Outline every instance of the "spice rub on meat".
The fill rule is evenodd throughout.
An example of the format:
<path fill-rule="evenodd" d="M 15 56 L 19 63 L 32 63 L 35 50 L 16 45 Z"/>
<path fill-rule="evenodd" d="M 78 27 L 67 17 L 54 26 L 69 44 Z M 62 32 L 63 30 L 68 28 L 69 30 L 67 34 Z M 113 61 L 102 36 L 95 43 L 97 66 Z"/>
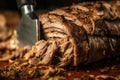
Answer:
<path fill-rule="evenodd" d="M 104 2 L 105 1 L 99 1 L 97 2 L 87 2 L 81 3 L 68 7 L 57 9 L 43 14 L 41 15 L 40 13 L 39 19 L 41 22 L 43 30 L 44 35 L 46 39 L 48 39 L 53 38 L 59 42 L 59 40 L 63 40 L 62 39 L 67 37 L 69 42 L 62 42 L 61 46 L 60 46 L 63 50 L 62 55 L 60 54 L 61 56 L 65 56 L 59 60 L 61 66 L 65 66 L 72 63 L 72 65 L 76 66 L 80 64 L 85 64 L 103 59 L 104 58 L 110 57 L 114 55 L 119 55 L 120 53 L 119 46 L 120 48 L 120 22 L 119 24 L 120 18 L 120 6 L 119 1 Z M 56 55 L 55 53 L 54 57 Z M 114 2 L 114 6 L 113 4 Z M 67 49 L 66 47 L 67 45 Z"/>
<path fill-rule="evenodd" d="M 24 65 L 25 75 L 25 77 L 31 76 L 32 72 L 33 73 L 32 78 L 35 74 L 35 77 L 38 77 L 40 75 L 48 75 L 53 72 L 54 73 L 58 74 L 62 71 L 60 67 L 65 67 L 69 65 L 72 66 L 77 66 L 80 64 L 86 64 L 101 60 L 101 59 L 108 58 L 115 56 L 120 54 L 120 5 L 120 1 L 112 1 L 108 2 L 102 1 L 98 1 L 94 2 L 85 2 L 73 5 L 73 6 L 66 7 L 47 12 L 43 14 L 38 14 L 39 16 L 39 21 L 41 22 L 41 26 L 43 30 L 44 40 L 41 40 L 35 43 L 30 51 L 20 52 L 21 53 L 25 52 L 19 58 L 23 60 L 17 64 L 19 64 L 17 68 L 15 68 L 15 70 L 11 69 L 15 73 L 12 75 L 15 75 L 16 69 L 17 71 L 18 69 L 17 75 L 21 75 L 22 74 L 20 70 L 22 70 Z M 10 70 L 12 65 L 15 65 L 17 61 L 14 61 L 11 66 L 5 67 L 5 71 Z M 1 76 L 4 76 L 8 73 L 3 74 L 4 70 L 1 70 Z M 51 69 L 50 73 L 45 74 L 47 70 Z M 13 57 L 5 59 L 6 60 L 12 59 Z M 37 69 L 41 70 L 40 71 L 39 73 L 36 69 Z M 15 59 L 16 54 L 13 54 Z M 26 66 L 27 70 L 26 72 L 25 66 Z M 49 66 L 53 66 L 51 67 L 49 69 Z M 57 71 L 52 71 L 54 69 Z M 48 67 L 43 67 L 42 66 L 46 66 Z M 30 70 L 32 67 L 32 71 Z M 41 71 L 45 69 L 45 71 Z M 11 75 L 10 73 L 8 76 Z M 20 55 L 19 53 L 18 56 Z"/>
<path fill-rule="evenodd" d="M 39 58 L 39 64 L 47 65 L 52 64 L 56 64 L 57 62 L 57 65 L 63 67 L 69 65 L 76 66 L 80 64 L 85 64 L 97 61 L 106 58 L 110 57 L 114 55 L 119 55 L 120 53 L 119 46 L 120 48 L 120 19 L 120 9 L 119 11 L 120 6 L 119 1 L 113 1 L 107 2 L 101 1 L 97 1 L 95 2 L 87 2 L 76 4 L 72 6 L 62 8 L 47 12 L 43 14 L 39 14 L 39 20 L 41 23 L 45 40 L 41 40 L 35 44 L 29 52 L 24 55 L 24 54 L 20 57 L 27 59 L 27 60 L 31 58 L 32 57 L 30 56 Z M 13 56 L 16 55 L 15 53 Z M 115 5 L 112 4 L 114 3 Z M 53 61 L 56 60 L 58 61 Z"/>

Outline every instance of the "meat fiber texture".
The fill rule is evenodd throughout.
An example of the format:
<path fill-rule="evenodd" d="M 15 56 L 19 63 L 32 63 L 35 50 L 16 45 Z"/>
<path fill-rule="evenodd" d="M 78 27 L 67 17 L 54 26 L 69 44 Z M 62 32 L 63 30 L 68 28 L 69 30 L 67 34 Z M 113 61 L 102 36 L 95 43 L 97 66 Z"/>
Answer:
<path fill-rule="evenodd" d="M 11 59 L 15 59 L 22 58 L 29 65 L 54 65 L 60 67 L 64 67 L 70 65 L 74 66 L 78 66 L 80 64 L 86 64 L 101 60 L 102 59 L 107 58 L 111 58 L 112 56 L 116 56 L 120 54 L 120 1 L 114 1 L 106 2 L 102 1 L 99 1 L 95 2 L 87 2 L 76 4 L 72 6 L 62 8 L 47 12 L 39 13 L 39 20 L 41 24 L 41 29 L 43 30 L 42 34 L 44 34 L 44 40 L 39 41 L 34 45 L 30 51 L 27 50 L 27 46 L 22 49 L 16 50 L 16 46 L 15 48 L 12 43 L 10 45 L 13 46 L 15 51 L 11 54 L 7 56 L 5 54 L 4 56 L 0 58 L 0 61 L 7 61 Z M 7 43 L 6 44 L 2 44 L 1 51 L 5 47 Z M 8 48 L 6 49 L 8 49 L 12 48 L 8 46 Z"/>
<path fill-rule="evenodd" d="M 59 44 L 60 48 L 61 49 L 57 49 L 62 53 L 59 54 L 63 57 L 59 57 L 59 60 L 57 61 L 60 61 L 67 65 L 70 64 L 76 66 L 80 64 L 86 64 L 88 63 L 97 61 L 102 59 L 111 57 L 120 54 L 120 1 L 113 1 L 109 2 L 99 1 L 97 2 L 87 2 L 81 3 L 71 6 L 62 8 L 47 12 L 43 14 L 39 14 L 39 19 L 41 23 L 43 31 L 43 33 L 45 37 L 45 39 L 49 39 L 53 38 L 54 40 L 59 41 L 65 38 L 68 38 L 67 42 L 62 42 L 62 44 Z M 55 56 L 58 55 L 58 51 L 56 54 L 56 47 L 53 55 L 53 53 L 50 54 Z M 44 57 L 43 59 L 50 60 L 48 57 Z M 54 48 L 50 48 L 50 50 L 52 49 Z M 66 65 L 61 65 L 64 66 Z"/>
<path fill-rule="evenodd" d="M 4 55 L 5 57 L 0 58 L 0 61 L 5 61 L 9 60 L 11 63 L 10 65 L 5 67 L 2 69 L 0 69 L 0 77 L 9 77 L 13 78 L 17 77 L 22 78 L 44 78 L 40 80 L 47 80 L 51 76 L 53 77 L 57 75 L 60 76 L 64 76 L 63 78 L 69 74 L 65 75 L 67 72 L 62 68 L 65 67 L 77 66 L 80 64 L 85 64 L 93 62 L 98 61 L 105 58 L 111 58 L 112 56 L 116 56 L 120 54 L 120 1 L 114 1 L 106 2 L 102 1 L 99 1 L 95 2 L 87 2 L 76 4 L 72 6 L 62 8 L 47 12 L 42 14 L 40 12 L 39 17 L 39 19 L 41 23 L 41 28 L 43 31 L 44 40 L 40 40 L 34 44 L 29 52 L 26 46 L 22 49 L 17 50 L 15 49 L 9 52 L 15 51 L 13 53 L 8 55 Z M 5 48 L 2 45 L 1 49 Z M 98 78 L 102 79 L 99 75 Z M 113 60 L 111 59 L 110 63 Z M 15 59 L 15 61 L 12 60 Z M 89 79 L 88 76 L 87 79 Z M 63 73 L 66 72 L 65 74 Z M 54 79 L 57 80 L 59 79 Z"/>

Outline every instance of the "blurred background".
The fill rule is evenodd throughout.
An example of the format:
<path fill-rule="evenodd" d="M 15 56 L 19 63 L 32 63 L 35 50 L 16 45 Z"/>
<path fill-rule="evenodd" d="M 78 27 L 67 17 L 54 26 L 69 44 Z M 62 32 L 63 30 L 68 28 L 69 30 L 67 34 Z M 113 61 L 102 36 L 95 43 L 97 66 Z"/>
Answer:
<path fill-rule="evenodd" d="M 55 7 L 59 7 L 66 6 L 76 3 L 83 1 L 88 1 L 86 0 L 36 0 L 37 4 L 35 9 L 47 9 L 50 7 L 48 6 Z M 7 9 L 14 10 L 18 10 L 16 2 L 16 0 L 0 0 L 0 9 Z M 91 0 L 87 0 L 89 1 Z M 96 0 L 94 0 L 94 1 L 95 1 Z"/>

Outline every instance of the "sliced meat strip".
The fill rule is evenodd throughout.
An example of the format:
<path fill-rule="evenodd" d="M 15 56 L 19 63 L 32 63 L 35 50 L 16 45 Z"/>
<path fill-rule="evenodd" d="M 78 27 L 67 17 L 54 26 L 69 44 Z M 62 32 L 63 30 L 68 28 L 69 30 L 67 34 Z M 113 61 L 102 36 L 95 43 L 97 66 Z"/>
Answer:
<path fill-rule="evenodd" d="M 62 38 L 67 37 L 67 35 L 62 33 L 56 32 L 52 32 L 48 33 L 45 33 L 45 37 L 50 38 L 54 37 L 53 38 L 55 37 L 60 38 L 58 37 Z"/>
<path fill-rule="evenodd" d="M 65 42 L 60 45 L 60 52 L 63 53 L 67 50 L 67 48 L 70 44 L 70 42 L 68 41 Z"/>
<path fill-rule="evenodd" d="M 43 54 L 45 55 L 41 56 L 41 61 L 39 61 L 39 64 L 43 64 L 46 65 L 50 64 L 54 57 L 56 52 L 58 49 L 57 45 L 56 44 L 54 40 L 53 43 L 48 46 L 47 51 Z"/>
<path fill-rule="evenodd" d="M 66 49 L 66 51 L 63 55 L 61 59 L 60 57 L 60 63 L 57 65 L 60 67 L 66 66 L 72 62 L 73 58 L 73 47 L 72 47 L 68 49 Z"/>
<path fill-rule="evenodd" d="M 49 27 L 51 28 L 46 28 L 44 29 L 44 33 L 55 32 L 55 31 L 60 32 L 65 34 L 64 31 L 56 27 Z"/>

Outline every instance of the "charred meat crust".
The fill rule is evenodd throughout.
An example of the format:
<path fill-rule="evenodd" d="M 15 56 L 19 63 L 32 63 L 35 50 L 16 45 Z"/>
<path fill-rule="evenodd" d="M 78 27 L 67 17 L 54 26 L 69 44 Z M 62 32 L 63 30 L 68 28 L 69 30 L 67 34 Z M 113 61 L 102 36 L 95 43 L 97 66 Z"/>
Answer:
<path fill-rule="evenodd" d="M 70 41 L 73 46 L 73 53 L 74 57 L 73 61 L 73 65 L 76 66 L 81 63 L 87 63 L 92 62 L 111 56 L 111 54 L 116 54 L 120 53 L 118 49 L 120 44 L 117 42 L 119 42 L 120 32 L 120 22 L 119 24 L 120 18 L 120 10 L 117 8 L 120 8 L 120 6 L 117 1 L 112 3 L 113 2 L 109 2 L 99 1 L 98 2 L 94 2 L 80 3 L 79 4 L 68 7 L 63 7 L 65 8 L 58 9 L 48 12 L 44 14 L 40 14 L 39 16 L 39 20 L 41 21 L 42 26 L 44 30 L 45 37 L 48 39 L 49 38 L 63 38 L 68 36 Z M 51 31 L 50 28 L 53 30 L 55 31 Z M 113 5 L 113 3 L 116 4 L 117 5 Z M 93 57 L 94 55 L 94 59 Z"/>
<path fill-rule="evenodd" d="M 24 57 L 29 63 L 30 64 L 37 64 L 37 63 L 33 61 L 38 60 L 38 64 L 41 65 L 46 65 L 53 64 L 61 67 L 66 66 L 70 64 L 76 66 L 80 64 L 86 64 L 92 62 L 97 61 L 104 58 L 110 57 L 113 55 L 118 55 L 120 52 L 119 48 L 120 46 L 120 19 L 119 13 L 120 15 L 120 10 L 116 8 L 120 8 L 119 1 L 113 1 L 115 5 L 114 4 L 110 2 L 99 1 L 97 2 L 91 2 L 81 3 L 71 6 L 58 9 L 42 14 L 39 15 L 39 19 L 41 23 L 43 30 L 44 36 L 46 40 L 41 40 L 35 44 L 29 52 L 21 54 L 14 54 L 5 58 L 0 58 L 0 60 L 7 60 L 15 58 L 22 58 Z M 0 49 L 3 49 L 5 46 L 5 44 L 0 45 Z M 23 51 L 24 53 L 24 48 Z"/>
<path fill-rule="evenodd" d="M 41 40 L 37 42 L 33 47 L 32 45 L 32 49 L 29 52 L 27 47 L 20 50 L 15 50 L 15 48 L 12 43 L 11 45 L 14 47 L 6 47 L 7 43 L 4 43 L 0 44 L 0 50 L 5 50 L 9 49 L 8 54 L 3 56 L 4 57 L 0 57 L 0 61 L 6 61 L 8 60 L 12 62 L 11 65 L 7 66 L 1 70 L 0 68 L 0 77 L 10 77 L 15 78 L 13 77 L 26 78 L 39 78 L 37 77 L 43 78 L 43 80 L 47 79 L 51 76 L 61 75 L 61 72 L 63 73 L 65 70 L 60 68 L 61 67 L 65 67 L 67 68 L 72 65 L 73 66 L 77 66 L 80 64 L 85 64 L 97 61 L 102 59 L 111 57 L 115 55 L 115 56 L 120 54 L 120 5 L 120 1 L 112 1 L 108 3 L 103 1 L 99 1 L 97 2 L 88 2 L 82 3 L 67 7 L 51 11 L 44 14 L 40 14 L 39 19 L 41 22 L 42 27 L 44 31 L 43 31 L 46 40 Z M 80 79 L 93 79 L 94 76 L 91 78 L 90 77 L 85 75 Z M 104 79 L 108 79 L 107 78 L 106 76 L 96 76 L 98 77 L 94 79 L 97 79 L 103 77 Z M 9 54 L 9 51 L 13 53 L 13 55 Z M 15 61 L 9 60 L 12 59 L 15 58 Z M 102 70 L 101 72 L 106 72 L 106 70 Z M 111 63 L 112 59 L 107 63 Z M 87 69 L 87 73 L 88 75 L 88 71 Z M 62 74 L 64 76 L 66 75 Z M 112 79 L 114 78 L 109 78 Z"/>

